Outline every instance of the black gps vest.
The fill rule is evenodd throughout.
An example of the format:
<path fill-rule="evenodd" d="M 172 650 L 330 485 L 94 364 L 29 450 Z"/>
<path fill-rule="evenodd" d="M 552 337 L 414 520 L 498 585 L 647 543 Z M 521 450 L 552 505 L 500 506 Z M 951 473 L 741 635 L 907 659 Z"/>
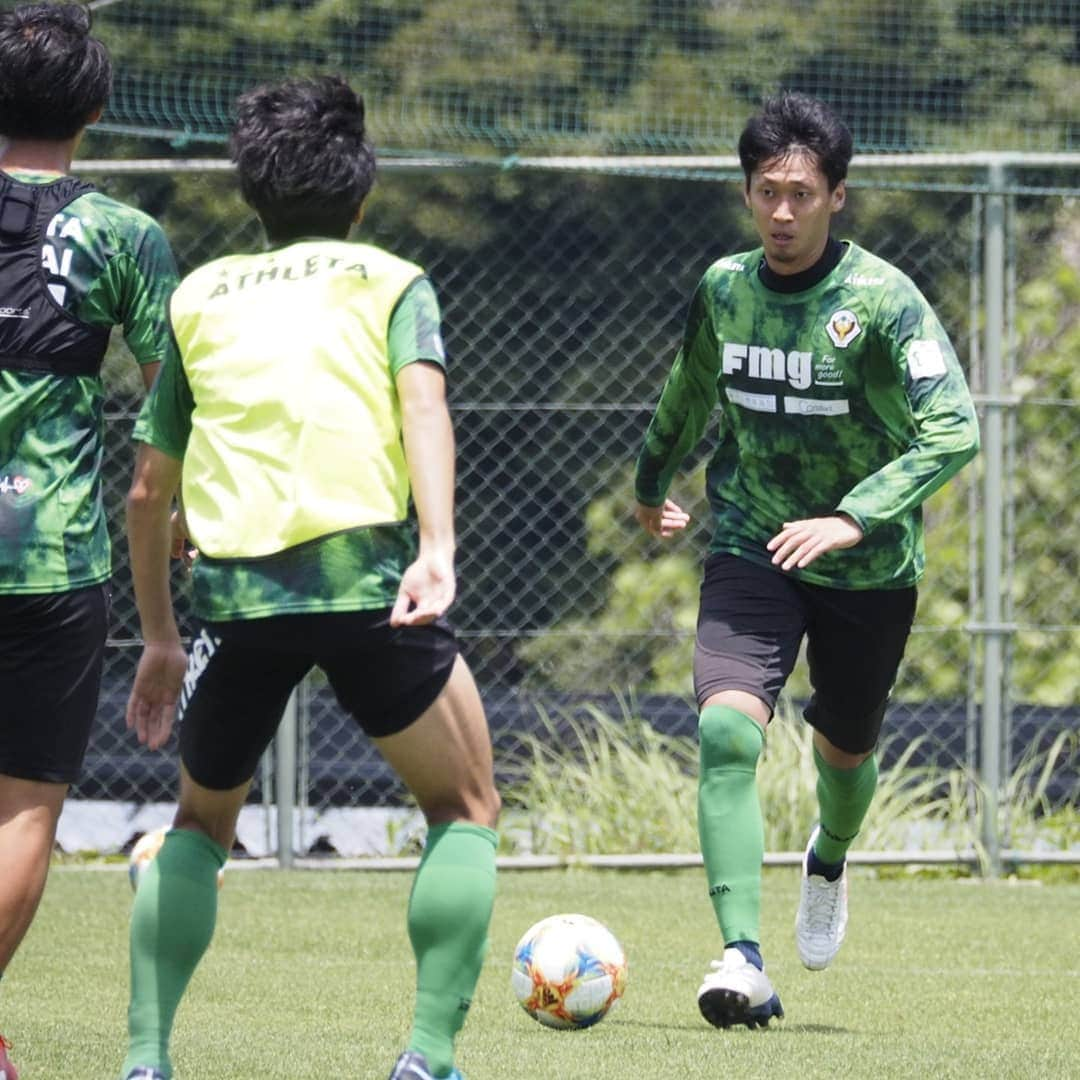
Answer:
<path fill-rule="evenodd" d="M 47 229 L 55 214 L 81 195 L 96 189 L 92 185 L 68 176 L 47 184 L 23 184 L 0 172 L 0 368 L 60 375 L 97 375 L 109 342 L 110 328 L 94 327 L 67 313 L 50 290 L 50 286 L 65 286 L 65 280 L 50 276 L 42 261 Z"/>

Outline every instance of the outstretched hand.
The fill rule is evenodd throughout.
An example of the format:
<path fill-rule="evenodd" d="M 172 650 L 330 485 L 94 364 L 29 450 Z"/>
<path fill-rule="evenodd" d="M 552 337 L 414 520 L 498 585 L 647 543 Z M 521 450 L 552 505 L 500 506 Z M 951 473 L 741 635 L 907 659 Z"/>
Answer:
<path fill-rule="evenodd" d="M 666 499 L 662 506 L 652 507 L 637 502 L 635 510 L 635 517 L 642 528 L 651 535 L 666 539 L 687 527 L 691 516 L 670 499 Z"/>
<path fill-rule="evenodd" d="M 126 728 L 135 731 L 139 741 L 153 751 L 166 744 L 171 733 L 180 692 L 187 666 L 187 655 L 180 641 L 160 643 L 145 643 L 126 710 Z"/>
<path fill-rule="evenodd" d="M 452 559 L 421 555 L 406 570 L 402 578 L 397 597 L 390 616 L 390 626 L 411 626 L 424 625 L 433 622 L 447 611 L 454 599 L 456 592 L 456 581 Z"/>
<path fill-rule="evenodd" d="M 829 516 L 784 523 L 783 528 L 767 544 L 768 551 L 773 552 L 772 563 L 786 571 L 795 568 L 805 568 L 822 555 L 831 551 L 853 547 L 860 542 L 864 535 L 862 530 L 849 516 L 838 514 Z"/>

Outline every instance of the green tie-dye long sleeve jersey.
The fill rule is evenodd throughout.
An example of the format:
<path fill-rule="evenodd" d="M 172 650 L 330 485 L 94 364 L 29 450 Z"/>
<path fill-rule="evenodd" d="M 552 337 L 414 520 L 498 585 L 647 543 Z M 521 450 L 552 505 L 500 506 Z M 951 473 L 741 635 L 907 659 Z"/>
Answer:
<path fill-rule="evenodd" d="M 635 492 L 642 505 L 661 506 L 678 467 L 701 439 L 719 403 L 719 441 L 707 469 L 707 492 L 716 523 L 709 551 L 730 553 L 771 566 L 766 544 L 787 522 L 845 512 L 866 534 L 856 547 L 828 553 L 792 575 L 811 583 L 847 589 L 899 588 L 914 584 L 924 572 L 921 504 L 977 454 L 979 439 L 974 406 L 954 350 L 931 307 L 906 274 L 857 246 L 851 243 L 827 278 L 805 291 L 787 294 L 769 290 L 757 275 L 762 249 L 720 259 L 707 270 L 691 301 L 682 342 L 636 461 Z"/>

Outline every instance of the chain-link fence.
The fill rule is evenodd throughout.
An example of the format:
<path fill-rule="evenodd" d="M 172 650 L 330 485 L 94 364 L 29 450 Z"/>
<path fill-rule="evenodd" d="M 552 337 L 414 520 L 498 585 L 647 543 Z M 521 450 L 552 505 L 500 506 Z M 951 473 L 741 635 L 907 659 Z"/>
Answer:
<path fill-rule="evenodd" d="M 617 717 L 628 708 L 669 733 L 694 731 L 690 668 L 700 563 L 708 541 L 700 454 L 676 481 L 675 497 L 695 516 L 690 535 L 664 546 L 643 536 L 632 520 L 632 462 L 677 344 L 688 297 L 706 265 L 721 255 L 754 244 L 732 175 L 615 175 L 594 170 L 435 169 L 384 171 L 365 220 L 364 237 L 426 266 L 442 301 L 458 447 L 459 597 L 452 614 L 489 711 L 500 775 L 508 777 L 521 742 L 543 714 L 597 704 Z M 860 173 L 856 167 L 851 197 L 837 229 L 909 272 L 942 316 L 965 364 L 984 419 L 1001 427 L 980 459 L 927 506 L 928 573 L 920 593 L 919 616 L 885 726 L 893 747 L 919 739 L 922 758 L 971 769 L 999 791 L 1029 748 L 1043 748 L 1080 721 L 1080 576 L 1077 565 L 1080 398 L 1080 230 L 1075 181 L 1062 185 L 1060 173 L 1011 174 L 1004 187 L 942 173 Z M 100 714 L 76 797 L 155 802 L 175 799 L 175 748 L 147 755 L 124 729 L 123 709 L 140 643 L 121 526 L 139 381 L 117 345 L 108 360 L 107 500 L 116 543 L 113 621 Z M 319 818 L 339 808 L 400 806 L 405 793 L 374 750 L 356 731 L 316 672 L 299 694 L 298 802 L 308 811 L 296 845 L 305 851 L 320 841 Z M 92 175 L 104 188 L 161 214 L 184 270 L 225 252 L 257 248 L 261 234 L 226 171 Z M 1076 798 L 1079 778 L 1063 765 L 1050 784 L 1054 799 Z M 251 799 L 271 799 L 272 786 L 260 772 Z M 180 571 L 175 581 L 184 628 L 190 632 Z M 794 699 L 806 690 L 798 673 L 789 690 Z"/>

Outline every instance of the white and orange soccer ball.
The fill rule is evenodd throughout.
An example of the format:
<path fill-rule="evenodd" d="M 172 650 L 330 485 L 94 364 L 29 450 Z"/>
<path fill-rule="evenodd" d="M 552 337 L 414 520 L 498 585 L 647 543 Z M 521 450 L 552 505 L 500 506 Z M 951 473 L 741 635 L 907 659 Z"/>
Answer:
<path fill-rule="evenodd" d="M 597 1023 L 617 1005 L 626 988 L 628 967 L 624 951 L 613 933 L 599 920 L 580 914 L 559 914 L 544 919 L 527 929 L 514 950 L 511 983 L 515 997 L 528 1014 L 546 1026 L 563 1029 L 581 1029 Z"/>
<path fill-rule="evenodd" d="M 160 826 L 142 835 L 133 846 L 129 856 L 128 870 L 129 878 L 132 889 L 136 890 L 143 873 L 157 855 L 171 826 Z M 222 885 L 224 873 L 223 869 L 218 871 L 218 887 Z"/>

